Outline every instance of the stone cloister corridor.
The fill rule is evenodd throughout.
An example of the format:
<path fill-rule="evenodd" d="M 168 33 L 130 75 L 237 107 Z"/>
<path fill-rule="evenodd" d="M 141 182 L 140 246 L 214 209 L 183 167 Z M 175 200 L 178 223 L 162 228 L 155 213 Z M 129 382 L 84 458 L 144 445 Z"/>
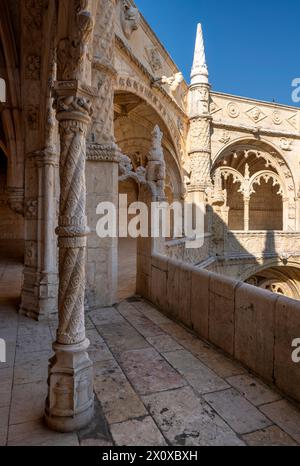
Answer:
<path fill-rule="evenodd" d="M 187 80 L 132 0 L 1 0 L 0 17 L 0 446 L 162 446 L 166 447 L 213 446 L 300 446 L 300 111 L 297 107 L 214 91 L 205 54 L 205 26 L 198 23 L 190 76 Z"/>
<path fill-rule="evenodd" d="M 144 300 L 133 297 L 115 306 L 88 312 L 86 319 L 86 331 L 91 343 L 89 353 L 94 365 L 94 387 L 96 399 L 95 415 L 89 427 L 77 433 L 62 434 L 51 431 L 43 423 L 44 406 L 46 394 L 47 362 L 52 353 L 51 346 L 57 325 L 56 320 L 40 323 L 18 315 L 17 309 L 20 293 L 22 267 L 16 260 L 8 259 L 4 261 L 2 256 L 0 267 L 0 331 L 8 343 L 7 352 L 7 364 L 0 369 L 0 445 L 69 446 L 140 446 L 209 446 L 273 445 L 294 446 L 300 444 L 300 409 L 285 399 L 273 387 L 269 387 L 253 376 L 243 367 L 165 316 Z"/>

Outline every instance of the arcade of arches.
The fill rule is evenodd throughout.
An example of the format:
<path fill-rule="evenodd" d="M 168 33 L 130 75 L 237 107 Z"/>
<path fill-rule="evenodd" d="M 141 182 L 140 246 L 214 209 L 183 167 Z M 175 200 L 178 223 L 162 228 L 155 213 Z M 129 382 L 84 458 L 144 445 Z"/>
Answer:
<path fill-rule="evenodd" d="M 294 368 L 279 361 L 279 368 L 255 367 L 234 349 L 238 330 L 227 331 L 234 322 L 237 289 L 268 303 L 275 314 L 277 305 L 290 312 L 293 328 L 300 328 L 299 317 L 294 315 L 300 295 L 300 112 L 298 108 L 215 92 L 210 85 L 202 28 L 198 25 L 191 81 L 187 82 L 132 0 L 2 0 L 0 18 L 0 75 L 6 91 L 0 103 L 0 269 L 3 282 L 0 287 L 0 330 L 10 337 L 18 359 L 29 361 L 36 348 L 41 352 L 39 368 L 47 365 L 52 339 L 55 356 L 50 361 L 46 403 L 43 407 L 47 426 L 54 431 L 73 432 L 89 424 L 94 415 L 93 363 L 102 365 L 101 355 L 108 354 L 108 363 L 130 373 L 129 365 L 148 367 L 142 360 L 134 364 L 134 352 L 151 345 L 150 352 L 162 351 L 165 365 L 179 372 L 167 379 L 172 389 L 185 386 L 180 368 L 171 360 L 172 353 L 183 349 L 165 333 L 173 324 L 142 300 L 146 300 L 244 364 L 248 368 L 299 402 L 299 378 Z M 110 201 L 119 212 L 121 195 L 127 194 L 127 206 L 137 202 L 189 203 L 195 200 L 205 206 L 204 232 L 199 232 L 203 242 L 201 247 L 185 247 L 193 238 L 171 236 L 155 238 L 98 238 L 99 203 Z M 124 406 L 119 410 L 126 422 L 133 423 L 147 415 L 141 397 L 153 392 L 140 381 L 124 395 L 138 415 L 127 418 Z M 107 397 L 104 369 L 97 366 L 100 397 Z M 215 391 L 229 384 L 221 370 L 217 379 Z M 17 337 L 24 344 L 26 357 L 16 350 Z M 22 416 L 9 415 L 16 426 L 25 422 Z M 267 421 L 254 426 L 255 431 L 270 426 Z M 156 373 L 159 391 L 164 392 L 160 374 Z M 5 439 L 10 439 L 8 420 L 5 424 Z M 234 432 L 234 442 L 248 443 Z M 153 423 L 155 415 L 151 413 L 144 423 Z M 15 398 L 11 372 L 7 377 Z M 191 343 L 189 358 L 196 357 Z M 89 338 L 92 342 L 91 358 L 88 353 Z M 187 438 L 182 430 L 175 438 Z M 119 422 L 111 421 L 116 433 Z M 38 383 L 31 371 L 32 380 L 25 383 Z M 253 309 L 251 298 L 245 309 Z M 230 359 L 225 362 L 232 368 L 235 363 Z M 285 378 L 283 368 L 293 374 Z M 284 340 L 271 336 L 272 343 Z M 242 374 L 229 370 L 231 377 Z M 291 441 L 300 442 L 299 433 Z M 226 331 L 215 329 L 221 323 Z M 248 351 L 254 355 L 260 346 Z M 223 315 L 217 316 L 218 305 Z M 85 317 L 90 326 L 85 330 Z M 193 323 L 195 315 L 201 322 Z M 269 364 L 277 363 L 275 356 Z M 30 337 L 34 348 L 30 351 Z M 149 366 L 155 365 L 160 355 Z"/>

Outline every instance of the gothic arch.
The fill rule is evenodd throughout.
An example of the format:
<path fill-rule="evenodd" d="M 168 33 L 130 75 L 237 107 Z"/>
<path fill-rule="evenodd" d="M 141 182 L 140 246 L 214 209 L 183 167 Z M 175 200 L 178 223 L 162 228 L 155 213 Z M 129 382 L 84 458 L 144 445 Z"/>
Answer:
<path fill-rule="evenodd" d="M 243 137 L 231 141 L 221 149 L 218 151 L 213 160 L 212 171 L 214 171 L 216 164 L 229 153 L 237 149 L 243 150 L 255 150 L 263 152 L 265 148 L 265 152 L 269 152 L 270 157 L 268 161 L 266 160 L 267 163 L 273 163 L 274 168 L 278 171 L 280 176 L 287 179 L 291 178 L 292 186 L 294 191 L 296 192 L 296 184 L 292 172 L 291 168 L 286 160 L 282 151 L 279 147 L 263 138 L 257 139 Z M 289 176 L 284 176 L 285 171 L 289 172 Z"/>
<path fill-rule="evenodd" d="M 214 158 L 212 170 L 212 176 L 215 172 L 217 167 L 220 167 L 223 161 L 224 167 L 224 171 L 234 168 L 238 171 L 242 163 L 246 167 L 247 160 L 251 160 L 253 172 L 249 175 L 251 186 L 250 195 L 255 192 L 254 186 L 257 181 L 265 179 L 266 183 L 272 178 L 273 184 L 280 185 L 279 192 L 282 197 L 283 205 L 283 228 L 287 231 L 296 231 L 296 186 L 293 174 L 281 151 L 272 144 L 262 139 L 258 140 L 247 138 L 240 138 L 233 141 L 219 151 Z M 240 166 L 232 167 L 231 165 L 238 159 L 241 161 Z"/>
<path fill-rule="evenodd" d="M 288 267 L 292 267 L 300 271 L 300 265 L 298 261 L 293 259 L 294 258 L 289 259 L 287 263 L 285 262 L 284 258 L 273 258 L 265 259 L 263 264 L 258 264 L 258 263 L 250 265 L 248 268 L 238 275 L 237 279 L 244 282 L 248 280 L 253 276 L 258 274 L 264 271 L 275 267 L 280 268 Z"/>
<path fill-rule="evenodd" d="M 183 173 L 179 162 L 174 140 L 169 127 L 166 121 L 158 111 L 158 109 L 148 102 L 144 95 L 141 96 L 130 88 L 130 92 L 115 90 L 115 139 L 117 144 L 123 153 L 131 158 L 134 170 L 139 166 L 145 166 L 151 142 L 151 134 L 155 125 L 158 124 L 164 135 L 162 143 L 164 151 L 167 168 L 167 181 L 173 191 L 175 198 L 181 198 L 184 192 L 184 186 Z M 136 102 L 133 101 L 136 97 Z"/>
<path fill-rule="evenodd" d="M 145 83 L 141 81 L 138 81 L 130 76 L 126 75 L 119 75 L 117 78 L 117 82 L 115 88 L 115 94 L 121 92 L 127 92 L 136 95 L 146 102 L 161 118 L 168 129 L 169 135 L 175 150 L 177 162 L 179 164 L 183 155 L 184 139 L 179 129 L 166 109 L 166 102 L 162 102 L 161 96 L 159 96 Z"/>

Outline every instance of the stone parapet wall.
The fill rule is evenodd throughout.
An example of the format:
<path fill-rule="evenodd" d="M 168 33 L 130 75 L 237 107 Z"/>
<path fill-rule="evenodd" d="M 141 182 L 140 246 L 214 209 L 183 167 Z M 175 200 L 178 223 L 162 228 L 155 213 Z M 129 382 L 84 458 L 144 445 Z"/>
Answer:
<path fill-rule="evenodd" d="M 300 403 L 300 365 L 292 361 L 292 344 L 293 340 L 300 337 L 300 302 L 221 276 L 191 266 L 160 255 L 154 254 L 151 259 L 151 273 L 148 277 L 147 298 L 156 306 L 168 316 L 180 322 L 197 333 L 201 337 L 217 346 L 242 363 L 253 372 L 269 383 L 275 384 L 279 390 Z"/>
<path fill-rule="evenodd" d="M 253 231 L 247 232 L 239 231 L 227 232 L 225 247 L 225 252 L 228 254 L 252 254 L 256 256 L 263 253 L 271 253 L 275 254 L 286 253 L 295 253 L 295 245 L 300 244 L 300 233 L 273 231 Z"/>

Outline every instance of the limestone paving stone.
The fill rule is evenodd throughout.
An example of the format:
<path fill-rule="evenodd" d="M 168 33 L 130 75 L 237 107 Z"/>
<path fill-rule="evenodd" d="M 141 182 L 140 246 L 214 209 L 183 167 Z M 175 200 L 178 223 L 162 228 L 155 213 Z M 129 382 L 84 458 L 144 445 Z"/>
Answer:
<path fill-rule="evenodd" d="M 112 353 L 109 350 L 106 344 L 99 334 L 96 329 L 86 330 L 86 337 L 88 338 L 90 342 L 90 347 L 89 345 L 88 351 L 90 358 L 94 363 L 103 361 L 104 360 L 112 359 L 113 357 Z"/>
<path fill-rule="evenodd" d="M 1 370 L 0 373 L 0 408 L 2 407 L 6 407 L 10 405 L 11 397 L 12 383 L 12 379 L 8 382 L 1 382 Z"/>
<path fill-rule="evenodd" d="M 167 335 L 159 335 L 161 336 L 151 337 L 147 338 L 147 340 L 151 345 L 155 347 L 156 350 L 161 353 L 178 350 L 183 349 L 171 336 Z"/>
<path fill-rule="evenodd" d="M 145 337 L 150 337 L 159 335 L 164 334 L 163 330 L 159 327 L 137 310 L 130 304 L 125 301 L 118 306 L 118 310 L 127 321 L 141 334 Z"/>
<path fill-rule="evenodd" d="M 273 424 L 272 422 L 265 417 L 261 412 L 244 398 L 234 389 L 229 389 L 222 391 L 205 395 L 204 398 L 210 405 L 230 426 L 233 430 L 239 434 L 244 434 L 265 428 Z"/>
<path fill-rule="evenodd" d="M 10 418 L 10 424 L 17 424 L 40 419 L 44 413 L 46 394 L 47 396 L 47 385 L 46 380 L 37 382 L 18 385 L 14 385 L 12 395 Z"/>
<path fill-rule="evenodd" d="M 182 345 L 184 345 L 184 342 L 188 341 L 192 341 L 196 339 L 194 335 L 190 332 L 185 329 L 181 326 L 170 320 L 169 319 L 168 323 L 161 324 L 160 327 L 168 334 L 173 337 L 176 341 Z"/>
<path fill-rule="evenodd" d="M 38 419 L 38 420 L 9 426 L 7 446 L 78 446 L 79 444 L 78 438 L 76 433 L 71 433 L 63 434 L 52 431 L 45 426 L 42 419 Z"/>
<path fill-rule="evenodd" d="M 93 323 L 96 326 L 109 324 L 114 323 L 124 322 L 124 319 L 116 309 L 112 307 L 107 307 L 109 308 L 103 308 L 92 311 L 88 313 L 89 318 Z"/>
<path fill-rule="evenodd" d="M 165 440 L 163 436 L 151 417 L 149 416 L 136 420 L 132 420 L 118 424 L 111 425 L 111 432 L 114 440 L 117 446 L 166 446 Z"/>
<path fill-rule="evenodd" d="M 0 427 L 0 446 L 6 446 L 7 442 L 7 429 L 4 429 Z"/>
<path fill-rule="evenodd" d="M 0 407 L 0 430 L 4 430 L 7 428 L 9 417 L 9 406 L 3 406 L 5 407 Z"/>
<path fill-rule="evenodd" d="M 120 364 L 131 383 L 139 394 L 146 394 L 164 390 L 168 390 L 184 386 L 186 382 L 167 362 L 159 353 L 152 348 L 148 349 L 130 351 L 120 354 L 119 359 Z"/>
<path fill-rule="evenodd" d="M 53 351 L 50 349 L 46 350 L 43 350 L 38 352 L 34 351 L 24 352 L 26 353 L 18 352 L 16 354 L 15 363 L 15 367 L 25 364 L 29 362 L 34 362 L 37 358 L 41 361 L 43 360 L 46 365 L 48 366 L 47 361 L 48 363 L 49 359 L 53 356 Z"/>
<path fill-rule="evenodd" d="M 17 354 L 35 351 L 37 352 L 51 349 L 53 339 L 49 328 L 44 332 L 46 333 L 32 332 L 18 337 L 16 349 Z"/>
<path fill-rule="evenodd" d="M 163 324 L 167 324 L 171 321 L 161 313 L 150 304 L 144 301 L 139 301 L 141 302 L 136 302 L 132 304 L 136 309 L 146 316 L 146 317 L 157 325 L 160 326 Z"/>
<path fill-rule="evenodd" d="M 185 387 L 175 390 L 163 392 L 143 397 L 144 403 L 157 424 L 171 445 L 176 446 L 239 446 L 244 444 L 227 424 L 202 400 L 198 398 L 190 387 Z"/>
<path fill-rule="evenodd" d="M 245 373 L 246 371 L 238 362 L 234 361 L 216 349 L 212 346 L 204 342 L 197 338 L 182 341 L 182 346 L 196 356 L 198 359 L 215 372 L 222 378 L 228 377 Z"/>
<path fill-rule="evenodd" d="M 146 415 L 147 412 L 141 400 L 129 383 L 121 369 L 115 360 L 111 360 L 100 363 L 94 364 L 94 390 L 101 404 L 104 413 L 109 424 L 123 422 L 133 418 L 135 418 Z"/>
<path fill-rule="evenodd" d="M 48 366 L 45 359 L 39 359 L 37 355 L 36 360 L 30 361 L 19 365 L 15 367 L 14 374 L 14 384 L 23 384 L 35 382 L 44 381 L 47 379 L 48 371 Z"/>
<path fill-rule="evenodd" d="M 189 383 L 198 393 L 203 394 L 225 389 L 229 387 L 227 383 L 199 361 L 199 360 L 187 351 L 183 350 L 181 351 L 177 351 L 164 353 L 164 356 L 167 360 Z"/>
<path fill-rule="evenodd" d="M 231 377 L 226 379 L 228 383 L 236 389 L 249 401 L 256 406 L 262 405 L 264 404 L 273 402 L 281 399 L 281 396 L 263 383 L 259 380 L 249 375 L 241 375 L 239 376 Z"/>
<path fill-rule="evenodd" d="M 14 366 L 7 366 L 6 364 L 0 363 L 0 385 L 3 384 L 11 383 L 13 379 Z"/>
<path fill-rule="evenodd" d="M 295 440 L 300 444 L 300 410 L 287 401 L 286 400 L 282 400 L 260 407 L 260 410 L 270 419 L 275 423 Z"/>
<path fill-rule="evenodd" d="M 105 341 L 111 351 L 115 354 L 130 350 L 137 349 L 145 348 L 150 347 L 148 343 L 131 325 L 126 322 L 122 323 L 108 324 L 105 325 L 97 326 L 98 331 Z"/>
<path fill-rule="evenodd" d="M 250 446 L 297 446 L 297 442 L 293 441 L 291 437 L 283 431 L 277 426 L 272 426 L 265 429 L 260 430 L 243 436 L 243 440 Z"/>

